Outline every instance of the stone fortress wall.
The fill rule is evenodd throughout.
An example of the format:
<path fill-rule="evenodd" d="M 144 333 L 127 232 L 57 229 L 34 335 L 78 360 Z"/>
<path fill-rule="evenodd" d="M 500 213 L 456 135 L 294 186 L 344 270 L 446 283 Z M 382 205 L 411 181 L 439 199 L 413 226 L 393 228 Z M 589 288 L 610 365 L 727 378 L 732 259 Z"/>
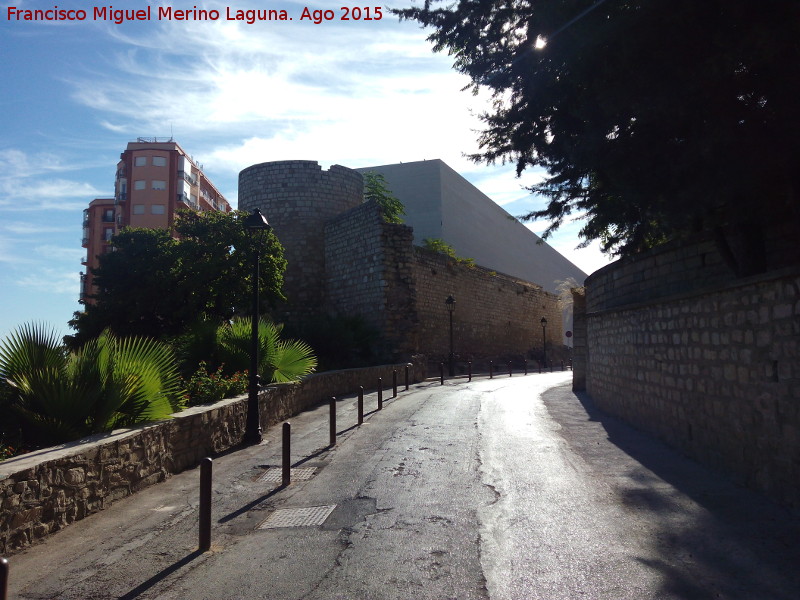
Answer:
<path fill-rule="evenodd" d="M 256 165 L 240 173 L 239 207 L 244 210 L 262 209 L 286 250 L 288 265 L 286 294 L 293 305 L 289 315 L 318 313 L 360 315 L 383 335 L 387 358 L 399 361 L 419 352 L 442 361 L 449 353 L 449 319 L 444 300 L 452 293 L 457 301 L 454 323 L 455 353 L 463 360 L 520 356 L 533 348 L 541 348 L 542 333 L 539 321 L 543 315 L 548 319 L 548 345 L 562 345 L 562 319 L 555 295 L 544 291 L 541 286 L 478 267 L 469 267 L 440 254 L 428 252 L 414 246 L 412 227 L 383 222 L 377 203 L 363 203 L 360 173 L 335 165 L 326 173 L 313 161 L 289 161 Z"/>
<path fill-rule="evenodd" d="M 327 221 L 344 212 L 361 204 L 363 196 L 363 181 L 360 174 L 344 167 L 335 165 L 325 172 L 315 161 L 293 160 L 258 164 L 243 170 L 239 176 L 239 208 L 248 211 L 258 208 L 266 216 L 276 235 L 283 243 L 288 264 L 284 277 L 284 292 L 290 302 L 293 311 L 308 312 L 321 305 L 324 299 L 325 264 L 323 230 Z M 288 244 L 283 240 L 296 240 Z"/>
<path fill-rule="evenodd" d="M 726 471 L 748 486 L 766 492 L 786 505 L 800 507 L 800 269 L 792 267 L 738 280 L 720 257 L 712 240 L 698 239 L 690 243 L 667 245 L 633 259 L 623 259 L 596 272 L 586 280 L 585 298 L 576 295 L 575 389 L 585 389 L 600 407 L 657 436 L 700 461 Z"/>

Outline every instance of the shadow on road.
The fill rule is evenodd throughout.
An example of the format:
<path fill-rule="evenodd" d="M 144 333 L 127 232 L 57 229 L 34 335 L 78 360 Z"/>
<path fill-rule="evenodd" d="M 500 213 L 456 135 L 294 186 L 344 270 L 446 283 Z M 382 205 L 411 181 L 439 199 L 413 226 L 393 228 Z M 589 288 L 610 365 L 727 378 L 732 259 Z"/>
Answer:
<path fill-rule="evenodd" d="M 642 516 L 657 529 L 650 555 L 633 558 L 661 574 L 663 598 L 766 600 L 770 599 L 795 600 L 800 597 L 800 518 L 763 495 L 737 485 L 727 476 L 687 458 L 663 443 L 599 409 L 587 394 L 571 392 L 568 385 L 552 388 L 542 396 L 550 416 L 562 426 L 561 436 L 611 488 L 623 510 Z M 615 447 L 633 460 L 623 459 Z M 604 444 L 605 438 L 614 445 Z"/>
<path fill-rule="evenodd" d="M 264 495 L 221 518 L 218 521 L 219 524 L 224 524 L 248 512 L 257 506 L 287 487 L 288 486 L 280 485 Z"/>
<path fill-rule="evenodd" d="M 196 550 L 182 559 L 164 569 L 149 579 L 127 593 L 119 597 L 119 600 L 133 600 L 172 574 L 176 572 L 196 559 L 205 553 L 200 550 Z"/>

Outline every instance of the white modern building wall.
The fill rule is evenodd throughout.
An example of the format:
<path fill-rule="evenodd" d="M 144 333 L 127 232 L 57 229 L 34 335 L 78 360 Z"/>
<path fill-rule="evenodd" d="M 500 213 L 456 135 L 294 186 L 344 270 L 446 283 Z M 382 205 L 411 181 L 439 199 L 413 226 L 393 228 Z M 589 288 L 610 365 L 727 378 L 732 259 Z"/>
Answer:
<path fill-rule="evenodd" d="M 558 282 L 572 276 L 580 285 L 588 275 L 546 243 L 506 211 L 441 160 L 429 160 L 356 169 L 361 172 L 373 171 L 383 175 L 390 189 L 406 208 L 405 223 L 414 228 L 414 244 L 422 245 L 424 238 L 439 238 L 451 245 L 459 256 L 471 258 L 481 266 L 540 285 L 547 291 L 557 293 Z"/>

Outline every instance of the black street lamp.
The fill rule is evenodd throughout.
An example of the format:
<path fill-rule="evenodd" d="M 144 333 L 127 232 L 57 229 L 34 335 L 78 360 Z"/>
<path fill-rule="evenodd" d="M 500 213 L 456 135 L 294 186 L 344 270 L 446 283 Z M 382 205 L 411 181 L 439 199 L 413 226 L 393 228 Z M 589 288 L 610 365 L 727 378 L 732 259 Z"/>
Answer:
<path fill-rule="evenodd" d="M 453 377 L 455 373 L 454 356 L 453 329 L 453 315 L 456 302 L 453 296 L 449 295 L 445 301 L 449 315 L 449 376 Z"/>
<path fill-rule="evenodd" d="M 259 358 L 258 353 L 259 346 L 258 331 L 259 314 L 260 254 L 258 239 L 255 239 L 255 234 L 260 231 L 267 231 L 272 229 L 257 207 L 244 220 L 244 226 L 252 242 L 253 253 L 251 329 L 251 341 L 250 364 L 245 442 L 249 444 L 259 444 L 262 440 L 262 430 L 260 424 L 260 415 L 258 399 L 259 382 L 258 369 Z"/>
<path fill-rule="evenodd" d="M 542 317 L 540 321 L 542 327 L 543 337 L 543 349 L 544 367 L 546 370 L 547 366 L 546 343 L 546 329 L 547 321 L 545 317 Z"/>

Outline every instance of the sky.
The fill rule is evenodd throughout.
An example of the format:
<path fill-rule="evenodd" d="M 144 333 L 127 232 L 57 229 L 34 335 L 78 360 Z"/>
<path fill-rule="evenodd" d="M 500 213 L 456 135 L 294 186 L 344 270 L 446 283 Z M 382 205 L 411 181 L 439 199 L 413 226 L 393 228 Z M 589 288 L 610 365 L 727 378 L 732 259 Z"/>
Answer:
<path fill-rule="evenodd" d="M 523 188 L 542 179 L 543 173 L 530 172 L 517 179 L 513 166 L 474 164 L 465 156 L 477 151 L 478 116 L 487 106 L 487 97 L 461 90 L 469 81 L 453 69 L 451 56 L 434 53 L 426 32 L 413 22 L 401 22 L 386 9 L 410 5 L 412 0 L 365 5 L 317 0 L 312 4 L 250 1 L 164 3 L 133 0 L 104 4 L 97 0 L 0 0 L 0 219 L 0 340 L 24 323 L 45 323 L 61 334 L 71 333 L 67 322 L 81 306 L 77 301 L 82 257 L 81 236 L 82 211 L 94 197 L 112 197 L 116 164 L 127 143 L 139 137 L 173 138 L 200 163 L 216 187 L 237 207 L 237 173 L 252 164 L 277 160 L 317 160 L 325 169 L 334 163 L 353 168 L 439 158 L 513 215 L 520 215 L 545 205 Z M 549 243 L 588 274 L 610 262 L 594 245 L 578 251 L 580 222 L 565 223 Z M 218 20 L 158 20 L 158 8 L 171 6 L 175 10 L 203 9 L 220 11 Z M 84 20 L 30 21 L 22 11 L 54 8 L 87 12 Z M 293 20 L 249 22 L 227 18 L 245 9 L 283 9 Z M 151 12 L 149 20 L 114 22 L 94 12 L 110 7 Z M 548 223 L 541 221 L 527 224 L 531 230 L 541 235 Z M 314 23 L 315 10 L 330 18 Z"/>

